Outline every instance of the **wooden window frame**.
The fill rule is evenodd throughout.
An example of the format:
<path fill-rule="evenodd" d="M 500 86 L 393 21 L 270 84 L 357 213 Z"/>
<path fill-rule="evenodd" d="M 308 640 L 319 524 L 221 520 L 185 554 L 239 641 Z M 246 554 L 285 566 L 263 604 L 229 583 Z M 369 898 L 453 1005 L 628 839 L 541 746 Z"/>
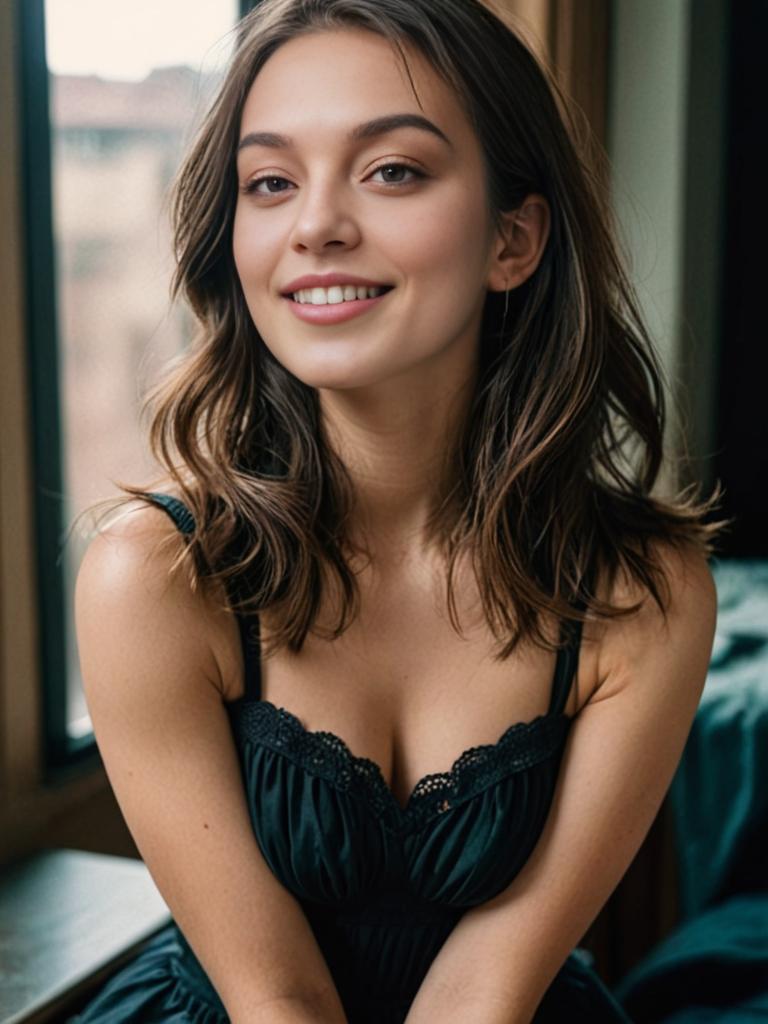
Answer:
<path fill-rule="evenodd" d="M 104 848 L 96 831 L 89 827 L 89 811 L 96 806 L 112 816 L 116 807 L 93 734 L 76 739 L 67 733 L 66 627 L 62 548 L 68 524 L 64 522 L 58 361 L 58 326 L 51 193 L 51 148 L 48 97 L 44 0 L 13 0 L 0 6 L 0 130 L 7 143 L 6 156 L 0 163 L 0 210 L 5 228 L 0 253 L 0 299 L 4 315 L 1 330 L 3 371 L 0 375 L 0 778 L 0 865 L 50 842 Z M 132 852 L 129 839 L 113 852 Z M 240 0 L 241 15 L 253 6 L 249 0 Z"/>

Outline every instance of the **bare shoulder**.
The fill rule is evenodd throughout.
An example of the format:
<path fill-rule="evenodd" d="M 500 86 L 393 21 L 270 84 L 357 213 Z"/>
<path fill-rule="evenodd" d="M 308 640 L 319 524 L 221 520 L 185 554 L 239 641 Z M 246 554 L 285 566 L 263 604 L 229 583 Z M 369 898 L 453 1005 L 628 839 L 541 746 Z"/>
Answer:
<path fill-rule="evenodd" d="M 118 645 L 130 658 L 133 651 L 152 649 L 159 661 L 165 658 L 190 667 L 191 662 L 220 689 L 222 664 L 228 657 L 221 640 L 229 615 L 220 596 L 195 583 L 189 565 L 178 562 L 186 542 L 168 515 L 158 507 L 137 502 L 127 507 L 93 537 L 81 563 L 75 589 L 75 618 L 81 662 L 105 645 Z"/>
<path fill-rule="evenodd" d="M 650 592 L 625 572 L 619 572 L 609 592 L 606 588 L 602 595 L 619 608 L 641 605 L 634 613 L 599 625 L 594 632 L 597 639 L 598 684 L 591 699 L 600 701 L 628 685 L 652 685 L 652 682 L 636 682 L 642 676 L 643 680 L 677 678 L 685 686 L 684 680 L 690 679 L 692 687 L 700 692 L 711 653 L 717 616 L 717 594 L 714 580 L 707 558 L 694 547 L 679 548 L 667 543 L 655 543 L 653 553 L 662 570 L 663 578 L 660 592 L 665 608 L 661 610 Z M 686 665 L 692 666 L 693 672 L 683 671 Z"/>
<path fill-rule="evenodd" d="M 138 501 L 125 507 L 105 526 L 101 527 L 91 540 L 80 567 L 76 588 L 78 600 L 104 602 L 119 601 L 141 596 L 146 597 L 172 591 L 175 600 L 190 598 L 194 590 L 189 572 L 174 572 L 174 565 L 182 552 L 185 541 L 167 514 L 157 507 Z"/>
<path fill-rule="evenodd" d="M 652 546 L 653 556 L 660 566 L 666 587 L 662 587 L 662 595 L 667 597 L 667 612 L 670 617 L 674 617 L 688 610 L 696 609 L 701 612 L 707 607 L 716 605 L 716 591 L 714 581 L 708 561 L 700 551 L 692 546 L 681 548 L 665 543 L 656 542 Z M 653 616 L 652 607 L 662 614 L 651 594 L 625 571 L 619 571 L 609 596 L 612 603 L 626 607 L 642 601 L 641 617 Z"/>

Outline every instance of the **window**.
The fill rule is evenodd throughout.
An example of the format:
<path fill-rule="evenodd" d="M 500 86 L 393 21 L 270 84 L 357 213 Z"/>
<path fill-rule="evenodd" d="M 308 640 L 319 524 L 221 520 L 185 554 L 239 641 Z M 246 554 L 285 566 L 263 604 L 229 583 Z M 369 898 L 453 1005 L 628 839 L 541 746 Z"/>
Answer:
<path fill-rule="evenodd" d="M 237 18 L 251 4 L 230 0 L 197 0 L 192 17 L 187 0 L 134 0 L 129 4 L 105 4 L 100 0 L 27 0 L 18 6 L 22 39 L 22 78 L 30 373 L 34 411 L 35 493 L 47 771 L 58 776 L 63 766 L 94 757 L 95 745 L 81 687 L 72 620 L 72 587 L 87 539 L 74 531 L 64 544 L 73 517 L 99 499 L 117 494 L 117 481 L 143 482 L 153 474 L 138 418 L 143 397 L 164 362 L 188 343 L 193 320 L 184 306 L 170 309 L 168 293 L 172 264 L 167 202 L 169 184 L 230 50 Z"/>

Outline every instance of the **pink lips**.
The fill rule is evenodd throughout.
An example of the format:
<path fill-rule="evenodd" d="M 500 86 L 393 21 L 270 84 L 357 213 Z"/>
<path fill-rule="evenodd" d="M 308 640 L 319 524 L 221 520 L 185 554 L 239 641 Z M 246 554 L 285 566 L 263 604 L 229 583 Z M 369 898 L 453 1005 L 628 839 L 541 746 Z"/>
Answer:
<path fill-rule="evenodd" d="M 374 298 L 358 299 L 334 304 L 322 305 L 313 305 L 309 303 L 298 303 L 288 296 L 286 299 L 293 313 L 300 319 L 306 322 L 319 325 L 332 325 L 344 322 L 363 314 L 382 301 L 389 293 L 388 291 Z"/>
<path fill-rule="evenodd" d="M 335 325 L 362 315 L 379 303 L 392 289 L 393 285 L 349 274 L 345 271 L 335 271 L 322 274 L 310 274 L 299 277 L 281 288 L 281 294 L 288 303 L 295 316 L 305 322 L 320 325 Z M 373 298 L 359 299 L 324 305 L 294 302 L 293 295 L 305 289 L 317 288 L 345 287 L 349 285 L 368 288 L 384 288 L 383 293 Z"/>

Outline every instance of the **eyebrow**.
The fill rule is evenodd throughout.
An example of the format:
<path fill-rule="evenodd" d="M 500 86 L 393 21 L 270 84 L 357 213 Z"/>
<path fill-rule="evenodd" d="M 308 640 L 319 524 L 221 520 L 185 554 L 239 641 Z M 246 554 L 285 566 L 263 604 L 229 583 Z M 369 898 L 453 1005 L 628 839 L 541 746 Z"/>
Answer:
<path fill-rule="evenodd" d="M 374 138 L 394 131 L 401 128 L 415 128 L 429 133 L 439 138 L 452 149 L 451 141 L 440 128 L 423 116 L 410 113 L 403 113 L 379 117 L 356 126 L 348 134 L 348 140 L 354 142 Z M 259 146 L 278 149 L 292 147 L 294 143 L 290 137 L 272 132 L 250 132 L 239 141 L 237 153 L 249 146 Z"/>

